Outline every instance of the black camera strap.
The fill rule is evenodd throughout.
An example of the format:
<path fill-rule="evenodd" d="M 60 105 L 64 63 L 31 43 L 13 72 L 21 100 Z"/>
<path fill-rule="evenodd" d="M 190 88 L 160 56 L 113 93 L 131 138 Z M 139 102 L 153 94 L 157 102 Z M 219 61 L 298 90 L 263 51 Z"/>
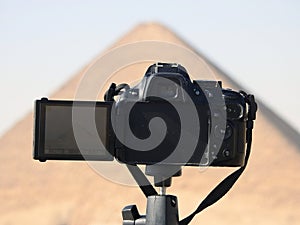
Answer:
<path fill-rule="evenodd" d="M 249 158 L 251 149 L 252 141 L 252 132 L 254 124 L 254 122 L 253 122 L 256 118 L 257 105 L 255 101 L 255 99 L 253 95 L 248 95 L 244 92 L 239 92 L 244 96 L 249 107 L 248 112 L 247 128 L 246 135 L 247 144 L 246 151 L 245 161 L 244 166 L 234 172 L 228 176 L 209 193 L 207 197 L 203 200 L 195 211 L 187 217 L 180 221 L 179 225 L 185 225 L 189 224 L 196 214 L 200 213 L 201 211 L 215 203 L 223 197 L 232 187 L 244 171 L 248 163 Z"/>
<path fill-rule="evenodd" d="M 150 182 L 142 171 L 138 166 L 134 165 L 132 165 L 126 164 L 127 167 L 129 171 L 135 180 L 146 197 L 153 196 L 151 195 L 156 195 L 158 194 L 155 189 L 151 184 Z"/>

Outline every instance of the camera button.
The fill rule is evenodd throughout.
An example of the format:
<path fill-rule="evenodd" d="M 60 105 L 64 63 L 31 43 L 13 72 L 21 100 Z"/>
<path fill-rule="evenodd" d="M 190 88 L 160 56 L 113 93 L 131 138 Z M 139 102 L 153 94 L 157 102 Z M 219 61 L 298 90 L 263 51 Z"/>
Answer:
<path fill-rule="evenodd" d="M 224 149 L 222 153 L 224 157 L 229 157 L 230 156 L 230 152 L 229 149 Z"/>
<path fill-rule="evenodd" d="M 196 89 L 194 91 L 195 95 L 199 96 L 200 95 L 200 91 Z"/>

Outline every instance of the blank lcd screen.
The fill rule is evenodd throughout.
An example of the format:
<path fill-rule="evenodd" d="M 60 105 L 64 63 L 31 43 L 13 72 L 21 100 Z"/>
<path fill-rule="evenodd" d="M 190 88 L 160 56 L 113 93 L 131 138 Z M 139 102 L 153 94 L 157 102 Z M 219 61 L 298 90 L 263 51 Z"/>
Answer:
<path fill-rule="evenodd" d="M 109 151 L 111 138 L 110 133 L 110 105 L 104 102 L 81 102 L 63 101 L 39 100 L 36 102 L 35 151 L 35 157 L 43 161 L 50 159 L 81 160 L 113 160 L 113 157 Z"/>

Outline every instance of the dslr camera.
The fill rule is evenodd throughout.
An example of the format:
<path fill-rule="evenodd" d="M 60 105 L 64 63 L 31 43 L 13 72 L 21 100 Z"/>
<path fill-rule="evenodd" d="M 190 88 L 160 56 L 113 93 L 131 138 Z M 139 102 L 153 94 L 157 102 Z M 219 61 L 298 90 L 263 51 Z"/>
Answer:
<path fill-rule="evenodd" d="M 127 84 L 117 85 L 113 83 L 107 91 L 103 102 L 87 101 L 69 101 L 41 99 L 35 102 L 34 158 L 41 161 L 52 160 L 87 160 L 110 161 L 116 159 L 122 163 L 133 165 L 141 164 L 148 165 L 158 164 L 167 165 L 190 166 L 243 166 L 245 158 L 247 107 L 244 95 L 236 91 L 222 88 L 222 81 L 191 80 L 187 71 L 183 66 L 175 63 L 156 63 L 149 67 L 141 81 L 132 88 Z"/>

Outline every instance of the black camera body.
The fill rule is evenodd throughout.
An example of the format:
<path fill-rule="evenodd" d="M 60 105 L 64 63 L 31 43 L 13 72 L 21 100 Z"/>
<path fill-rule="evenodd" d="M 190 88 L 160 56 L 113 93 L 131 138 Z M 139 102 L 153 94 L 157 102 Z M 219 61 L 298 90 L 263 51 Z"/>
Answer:
<path fill-rule="evenodd" d="M 148 165 L 155 164 L 199 166 L 241 166 L 244 164 L 246 137 L 246 103 L 243 95 L 238 92 L 228 89 L 222 89 L 222 83 L 217 81 L 191 81 L 186 69 L 179 64 L 159 63 L 150 66 L 139 84 L 131 88 L 127 87 L 115 104 L 112 116 L 114 130 L 121 131 L 116 135 L 115 148 L 115 157 L 120 161 L 127 164 L 144 164 Z M 128 141 L 128 133 L 132 132 L 133 135 L 140 139 L 147 139 L 157 131 L 158 132 L 163 128 L 159 127 L 151 132 L 149 126 L 150 121 L 156 117 L 161 118 L 166 125 L 166 132 L 164 139 L 156 146 L 152 149 L 142 151 L 138 146 L 135 149 L 130 147 L 132 141 Z M 188 115 L 194 106 L 197 113 L 197 120 L 190 121 L 190 126 L 184 128 L 182 116 Z M 197 143 L 190 146 L 188 142 L 182 148 L 175 150 L 178 147 L 182 133 L 188 134 L 191 140 L 197 140 Z M 199 132 L 194 132 L 194 124 L 199 124 Z M 178 111 L 184 112 L 180 116 Z M 143 144 L 139 146 L 143 148 Z"/>
<path fill-rule="evenodd" d="M 200 80 L 192 81 L 184 67 L 173 63 L 156 63 L 148 68 L 142 80 L 135 86 L 131 88 L 126 84 L 116 85 L 112 84 L 105 96 L 105 102 L 50 100 L 43 98 L 35 103 L 35 114 L 34 158 L 41 161 L 52 160 L 86 160 L 111 161 L 115 158 L 120 162 L 133 165 L 139 164 L 150 165 L 156 164 L 182 166 L 244 166 L 245 153 L 247 112 L 245 96 L 238 92 L 228 89 L 223 89 L 221 81 L 206 81 Z"/>

